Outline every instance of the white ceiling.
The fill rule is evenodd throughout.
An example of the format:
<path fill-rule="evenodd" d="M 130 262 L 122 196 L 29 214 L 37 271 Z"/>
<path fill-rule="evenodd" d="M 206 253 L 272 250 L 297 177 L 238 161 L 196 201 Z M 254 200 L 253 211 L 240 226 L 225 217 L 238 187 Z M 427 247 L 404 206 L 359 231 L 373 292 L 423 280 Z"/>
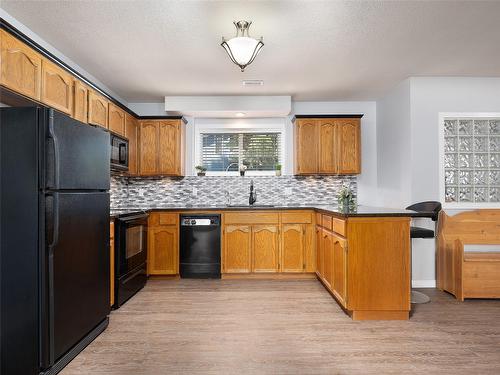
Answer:
<path fill-rule="evenodd" d="M 128 102 L 161 102 L 165 95 L 292 95 L 294 100 L 374 100 L 407 76 L 500 76 L 500 1 L 481 2 L 427 1 L 135 1 L 23 1 L 1 0 L 1 7 L 100 80 Z M 222 36 L 231 37 L 234 33 L 232 20 L 252 20 L 251 36 L 264 38 L 265 46 L 255 61 L 243 74 L 230 61 L 220 44 Z M 241 79 L 264 79 L 263 87 L 242 87 Z"/>

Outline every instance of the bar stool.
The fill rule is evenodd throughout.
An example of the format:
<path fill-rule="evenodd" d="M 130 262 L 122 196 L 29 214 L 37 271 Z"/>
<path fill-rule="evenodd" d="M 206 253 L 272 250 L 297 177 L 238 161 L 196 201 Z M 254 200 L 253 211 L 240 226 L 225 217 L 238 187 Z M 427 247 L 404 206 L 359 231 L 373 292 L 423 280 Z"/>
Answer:
<path fill-rule="evenodd" d="M 426 202 L 421 202 L 408 206 L 406 209 L 415 211 L 420 213 L 419 217 L 424 217 L 431 218 L 433 222 L 437 222 L 440 210 L 442 209 L 441 203 L 436 201 L 424 201 Z M 435 238 L 435 230 L 420 227 L 412 226 L 410 228 L 410 238 Z M 418 304 L 426 303 L 430 302 L 430 297 L 420 292 L 412 290 L 411 293 L 411 303 Z"/>

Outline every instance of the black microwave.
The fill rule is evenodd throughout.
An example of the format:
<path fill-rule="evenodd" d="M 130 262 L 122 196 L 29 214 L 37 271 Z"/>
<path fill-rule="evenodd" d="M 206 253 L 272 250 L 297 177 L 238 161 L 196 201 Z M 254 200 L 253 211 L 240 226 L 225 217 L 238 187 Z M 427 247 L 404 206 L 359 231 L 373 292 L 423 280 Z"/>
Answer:
<path fill-rule="evenodd" d="M 113 134 L 112 133 L 110 138 L 111 144 L 111 158 L 110 162 L 111 166 L 111 169 L 121 171 L 128 171 L 128 158 L 129 160 L 128 151 L 128 140 Z"/>

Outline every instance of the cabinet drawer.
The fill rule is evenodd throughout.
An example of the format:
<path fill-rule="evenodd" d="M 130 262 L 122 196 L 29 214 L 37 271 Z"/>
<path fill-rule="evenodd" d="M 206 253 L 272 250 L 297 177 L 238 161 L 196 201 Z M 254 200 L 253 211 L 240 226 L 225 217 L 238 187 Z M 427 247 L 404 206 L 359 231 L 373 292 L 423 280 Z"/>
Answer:
<path fill-rule="evenodd" d="M 178 223 L 178 214 L 174 213 L 160 213 L 159 216 L 159 224 L 162 225 L 177 225 Z"/>
<path fill-rule="evenodd" d="M 263 213 L 259 212 L 250 211 L 248 212 L 230 212 L 224 213 L 224 223 L 227 224 L 275 224 L 279 223 L 279 212 L 267 212 Z"/>
<path fill-rule="evenodd" d="M 114 238 L 115 233 L 114 228 L 114 221 L 110 221 L 110 239 L 113 240 Z"/>
<path fill-rule="evenodd" d="M 322 215 L 322 226 L 327 229 L 331 231 L 332 229 L 332 217 L 327 215 Z"/>
<path fill-rule="evenodd" d="M 344 220 L 335 218 L 332 218 L 332 230 L 343 236 L 345 236 L 345 226 L 346 222 Z"/>
<path fill-rule="evenodd" d="M 308 211 L 288 211 L 282 213 L 282 223 L 303 223 L 308 224 L 312 222 L 312 212 Z"/>
<path fill-rule="evenodd" d="M 150 213 L 148 221 L 148 225 L 150 226 L 167 225 L 178 225 L 179 214 L 178 213 L 168 212 L 153 212 L 155 213 Z"/>

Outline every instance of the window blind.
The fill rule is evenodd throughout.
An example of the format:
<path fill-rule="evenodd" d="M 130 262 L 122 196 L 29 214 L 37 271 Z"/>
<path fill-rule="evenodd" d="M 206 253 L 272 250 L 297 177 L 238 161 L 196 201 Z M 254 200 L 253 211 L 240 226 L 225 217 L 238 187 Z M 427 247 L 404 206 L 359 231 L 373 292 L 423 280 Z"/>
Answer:
<path fill-rule="evenodd" d="M 227 171 L 233 172 L 239 170 L 239 165 L 245 165 L 248 171 L 270 171 L 274 170 L 276 165 L 281 163 L 281 133 L 204 133 L 200 134 L 201 145 L 200 150 L 200 162 L 210 171 L 224 172 Z"/>

